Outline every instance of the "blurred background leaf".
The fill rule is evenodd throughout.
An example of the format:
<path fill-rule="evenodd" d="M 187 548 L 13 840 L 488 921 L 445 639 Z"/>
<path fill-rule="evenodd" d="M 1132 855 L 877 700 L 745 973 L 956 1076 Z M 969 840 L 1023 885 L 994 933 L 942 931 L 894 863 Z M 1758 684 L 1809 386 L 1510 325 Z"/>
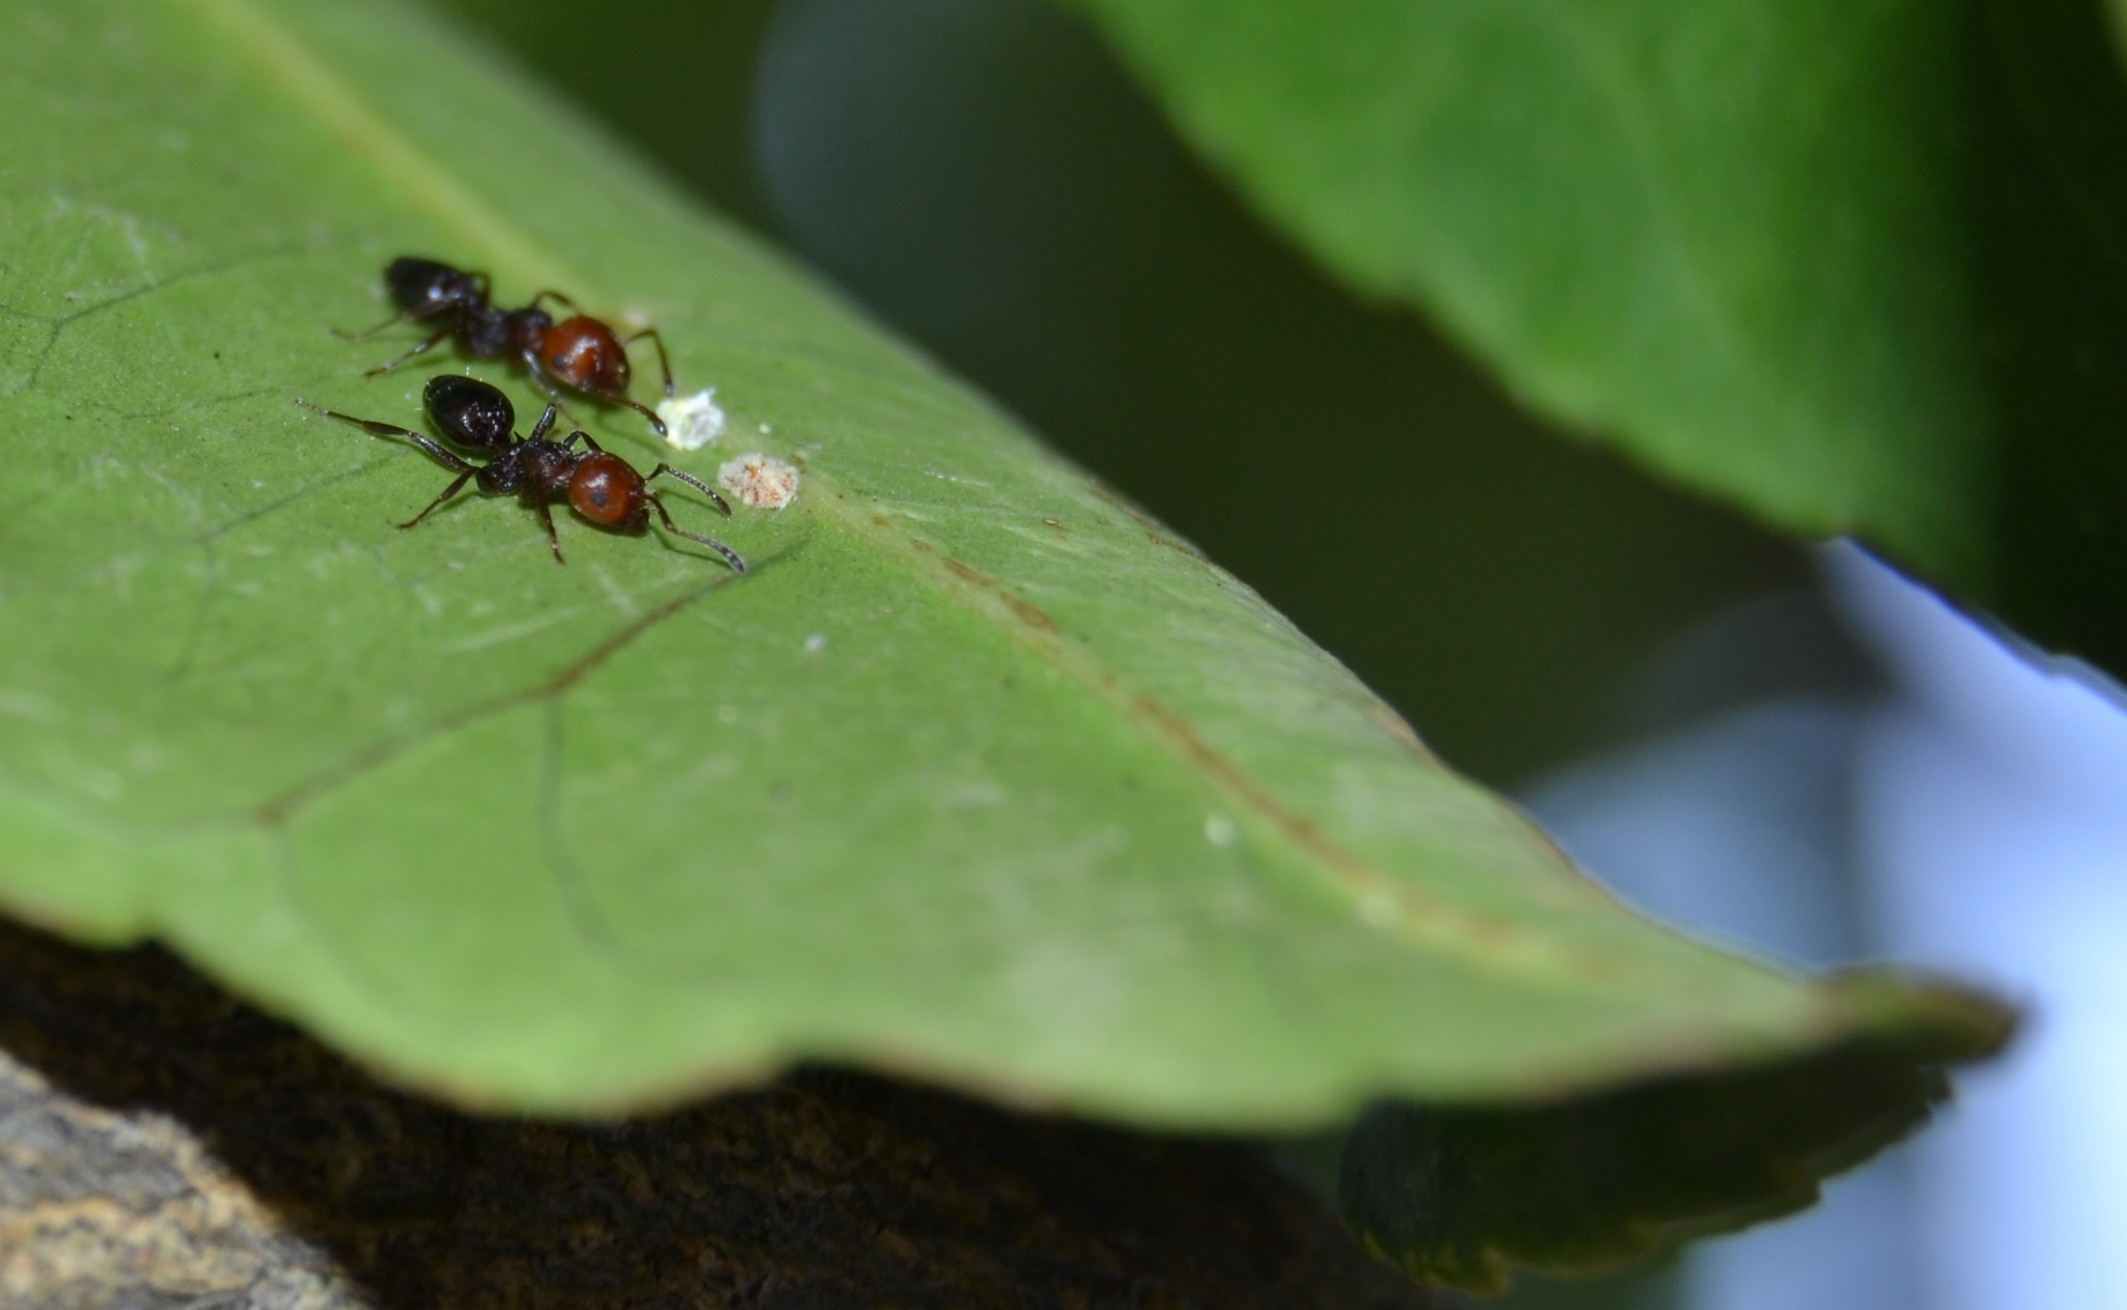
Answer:
<path fill-rule="evenodd" d="M 1686 1238 L 1724 1232 L 1798 1211 L 1818 1201 L 1817 1183 L 1912 1129 L 1949 1090 L 1940 1074 L 1856 1045 L 1776 1068 L 1662 1079 L 1550 1105 L 1497 1107 L 1378 1104 L 1359 1119 L 1344 1150 L 1339 1190 L 1347 1218 L 1370 1245 L 1426 1282 L 1490 1294 L 1505 1292 L 1516 1269 L 1571 1276 L 1616 1271 L 1672 1248 Z"/>
<path fill-rule="evenodd" d="M 1920 0 L 1807 0 L 1770 9 L 1630 0 L 1621 4 L 1350 0 L 1324 7 L 1271 0 L 1071 0 L 1098 21 L 1194 140 L 1274 222 L 1357 290 L 1431 313 L 1491 363 L 1519 396 L 1564 423 L 1802 535 L 1855 534 L 1968 601 L 1995 609 L 2032 639 L 2118 671 L 2127 667 L 2127 619 L 2110 600 L 2127 581 L 2127 382 L 2127 297 L 2123 297 L 2127 104 L 2096 0 L 1946 5 Z"/>

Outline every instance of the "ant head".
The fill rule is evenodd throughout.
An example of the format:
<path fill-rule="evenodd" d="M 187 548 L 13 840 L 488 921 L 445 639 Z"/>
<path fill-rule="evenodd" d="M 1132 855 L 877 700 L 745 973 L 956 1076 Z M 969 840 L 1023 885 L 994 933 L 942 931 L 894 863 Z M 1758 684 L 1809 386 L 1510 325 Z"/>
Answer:
<path fill-rule="evenodd" d="M 547 373 L 559 382 L 592 395 L 611 399 L 624 396 L 630 382 L 630 367 L 624 347 L 610 327 L 596 319 L 579 315 L 559 322 L 546 330 L 538 350 L 539 361 Z"/>
<path fill-rule="evenodd" d="M 416 319 L 433 317 L 463 308 L 484 304 L 488 297 L 486 279 L 482 275 L 466 272 L 448 264 L 420 257 L 405 256 L 393 260 L 384 271 L 385 284 L 392 298 L 408 316 Z"/>
<path fill-rule="evenodd" d="M 456 374 L 443 374 L 432 377 L 423 389 L 424 404 L 433 422 L 448 439 L 463 447 L 500 454 L 512 444 L 515 416 L 513 407 L 502 391 L 480 380 Z"/>
<path fill-rule="evenodd" d="M 648 525 L 648 504 L 644 478 L 621 458 L 601 451 L 585 457 L 575 466 L 568 484 L 568 495 L 571 506 L 588 521 L 627 532 L 642 532 Z"/>

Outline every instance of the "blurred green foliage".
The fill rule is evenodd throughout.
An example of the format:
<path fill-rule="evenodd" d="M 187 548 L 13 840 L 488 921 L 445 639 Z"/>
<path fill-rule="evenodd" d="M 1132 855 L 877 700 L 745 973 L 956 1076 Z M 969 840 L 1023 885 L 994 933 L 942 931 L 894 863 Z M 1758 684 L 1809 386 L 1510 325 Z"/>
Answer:
<path fill-rule="evenodd" d="M 1495 0 L 1343 0 L 1327 8 L 1276 0 L 1067 0 L 1099 20 L 1191 139 L 1327 268 L 1363 294 L 1436 312 L 1529 402 L 1677 478 L 1803 536 L 1856 535 L 1967 604 L 1987 607 L 2042 646 L 2127 671 L 2127 621 L 2110 601 L 2127 579 L 2127 318 L 2119 279 L 2127 214 L 2127 90 L 2099 1 L 1792 0 L 1774 8 L 1629 0 L 1545 5 Z"/>

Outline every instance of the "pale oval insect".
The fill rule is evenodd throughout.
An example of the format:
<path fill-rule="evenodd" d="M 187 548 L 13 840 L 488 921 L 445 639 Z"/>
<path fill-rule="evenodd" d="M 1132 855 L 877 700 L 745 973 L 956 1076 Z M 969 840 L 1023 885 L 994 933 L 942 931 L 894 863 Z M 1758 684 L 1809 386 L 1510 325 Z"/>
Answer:
<path fill-rule="evenodd" d="M 800 474 L 794 464 L 756 452 L 740 456 L 723 464 L 719 471 L 718 484 L 735 499 L 754 508 L 774 510 L 785 508 L 796 499 Z"/>

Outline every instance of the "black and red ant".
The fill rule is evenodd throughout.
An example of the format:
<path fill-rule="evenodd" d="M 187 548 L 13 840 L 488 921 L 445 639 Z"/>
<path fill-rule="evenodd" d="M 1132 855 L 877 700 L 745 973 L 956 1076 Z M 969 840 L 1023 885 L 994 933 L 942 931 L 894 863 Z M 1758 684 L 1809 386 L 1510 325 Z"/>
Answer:
<path fill-rule="evenodd" d="M 676 393 L 665 345 L 654 326 L 622 339 L 605 322 L 583 314 L 572 299 L 555 290 L 540 290 L 523 309 L 501 309 L 491 303 L 489 276 L 422 257 L 402 256 L 385 266 L 384 283 L 399 312 L 379 325 L 358 333 L 338 333 L 346 339 L 362 339 L 404 320 L 439 324 L 433 334 L 399 356 L 364 373 L 371 377 L 387 373 L 451 337 L 476 357 L 518 356 L 551 398 L 558 398 L 557 383 L 604 401 L 624 405 L 646 416 L 656 434 L 665 435 L 666 425 L 652 410 L 627 396 L 632 374 L 625 345 L 648 336 L 659 351 L 665 395 Z M 543 300 L 555 300 L 572 311 L 572 316 L 558 322 L 540 306 Z"/>
<path fill-rule="evenodd" d="M 732 513 L 724 497 L 692 475 L 661 463 L 646 477 L 580 430 L 559 441 L 547 438 L 559 408 L 551 401 L 527 438 L 514 434 L 515 412 L 508 398 L 494 386 L 470 377 L 448 374 L 432 377 L 423 389 L 424 405 L 431 420 L 450 443 L 487 457 L 485 466 L 474 465 L 427 436 L 390 423 L 360 418 L 298 399 L 297 404 L 380 435 L 403 438 L 458 475 L 422 512 L 397 526 L 409 530 L 457 494 L 470 479 L 484 495 L 514 494 L 537 511 L 557 562 L 564 562 L 548 504 L 564 496 L 579 515 L 595 524 L 637 535 L 645 531 L 653 508 L 666 531 L 708 546 L 721 554 L 735 572 L 744 574 L 748 567 L 737 553 L 716 539 L 678 529 L 659 497 L 646 483 L 667 475 L 703 492 L 727 518 Z"/>

